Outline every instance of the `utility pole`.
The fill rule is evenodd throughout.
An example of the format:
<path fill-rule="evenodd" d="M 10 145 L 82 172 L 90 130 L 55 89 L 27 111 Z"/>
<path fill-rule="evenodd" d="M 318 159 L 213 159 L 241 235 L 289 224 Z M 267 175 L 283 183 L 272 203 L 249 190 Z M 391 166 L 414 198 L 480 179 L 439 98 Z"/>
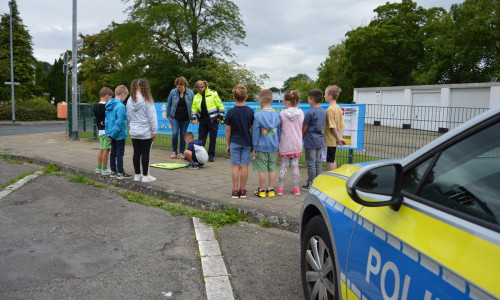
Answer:
<path fill-rule="evenodd" d="M 76 44 L 77 40 L 77 0 L 73 0 L 73 10 L 72 45 L 72 57 L 73 61 L 72 80 L 72 140 L 77 142 L 78 138 L 78 114 L 77 91 L 77 77 L 78 69 L 77 48 Z"/>
<path fill-rule="evenodd" d="M 13 54 L 13 30 L 12 17 L 13 5 L 14 5 L 13 1 L 9 1 L 8 4 L 9 4 L 10 12 L 10 53 L 11 73 L 11 83 L 10 81 L 11 86 L 11 90 L 12 108 L 12 122 L 15 123 L 15 101 L 14 84 L 15 84 L 14 79 L 14 75 Z"/>
<path fill-rule="evenodd" d="M 64 54 L 63 59 L 64 60 L 63 71 L 65 74 L 66 83 L 65 89 L 65 93 L 66 111 L 68 108 L 68 75 L 69 71 L 68 60 L 68 52 L 67 50 Z M 68 116 L 66 116 L 66 120 L 65 124 L 66 130 L 66 135 L 69 136 L 68 131 Z"/>

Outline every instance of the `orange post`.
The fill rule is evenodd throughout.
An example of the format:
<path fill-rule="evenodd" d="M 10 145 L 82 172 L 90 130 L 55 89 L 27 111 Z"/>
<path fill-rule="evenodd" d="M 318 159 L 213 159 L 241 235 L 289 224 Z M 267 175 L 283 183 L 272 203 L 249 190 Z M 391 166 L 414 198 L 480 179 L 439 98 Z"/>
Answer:
<path fill-rule="evenodd" d="M 66 102 L 59 102 L 57 105 L 57 116 L 58 118 L 62 118 L 66 119 L 67 117 L 67 106 Z"/>

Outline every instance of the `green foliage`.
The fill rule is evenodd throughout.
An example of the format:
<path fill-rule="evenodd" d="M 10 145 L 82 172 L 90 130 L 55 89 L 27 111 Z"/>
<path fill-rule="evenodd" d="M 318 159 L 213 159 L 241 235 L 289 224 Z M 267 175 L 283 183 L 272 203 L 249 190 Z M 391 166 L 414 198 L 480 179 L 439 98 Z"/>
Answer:
<path fill-rule="evenodd" d="M 350 103 L 353 99 L 353 85 L 351 79 L 346 76 L 346 67 L 348 62 L 345 53 L 345 41 L 342 41 L 342 43 L 337 45 L 333 45 L 329 47 L 329 56 L 323 61 L 318 68 L 318 78 L 316 82 L 318 88 L 325 92 L 326 87 L 330 85 L 338 85 L 342 90 L 337 102 L 342 103 Z"/>
<path fill-rule="evenodd" d="M 237 212 L 236 208 L 226 208 L 220 211 L 200 211 L 202 210 L 188 208 L 181 205 L 167 203 L 161 199 L 137 193 L 127 191 L 119 194 L 131 202 L 163 209 L 174 215 L 184 215 L 198 217 L 202 222 L 217 228 L 234 224 L 240 221 L 247 221 L 242 213 Z"/>
<path fill-rule="evenodd" d="M 500 11 L 500 2 L 493 0 L 466 0 L 462 3 L 452 5 L 449 13 L 439 7 L 424 9 L 411 0 L 404 0 L 399 3 L 387 3 L 378 7 L 373 11 L 378 15 L 367 25 L 347 32 L 345 40 L 341 44 L 330 46 L 328 58 L 318 67 L 318 76 L 317 85 L 322 89 L 331 84 L 336 84 L 343 89 L 338 102 L 349 102 L 352 98 L 352 91 L 354 87 L 394 86 L 453 83 L 486 82 L 492 77 L 500 75 Z"/>
<path fill-rule="evenodd" d="M 264 228 L 270 228 L 272 227 L 272 223 L 267 219 L 259 223 L 260 226 Z"/>
<path fill-rule="evenodd" d="M 18 6 L 15 0 L 13 0 L 12 17 L 13 54 L 14 70 L 14 81 L 21 84 L 15 87 L 15 98 L 31 98 L 36 92 L 36 88 L 34 84 L 33 71 L 36 67 L 36 60 L 33 55 L 32 39 L 28 31 L 25 27 L 19 15 Z M 0 101 L 7 101 L 11 99 L 11 86 L 2 84 L 11 81 L 10 52 L 10 14 L 6 14 L 1 15 L 0 28 L 0 82 L 2 82 L 0 86 Z"/>
<path fill-rule="evenodd" d="M 58 172 L 60 171 L 60 167 L 54 164 L 48 164 L 43 170 L 43 172 L 44 174 L 49 173 Z"/>
<path fill-rule="evenodd" d="M 297 90 L 299 91 L 300 101 L 303 102 L 307 102 L 308 98 L 308 92 L 312 89 L 317 88 L 317 86 L 315 82 L 304 80 L 296 80 L 295 82 L 294 80 L 290 87 L 290 90 Z"/>
<path fill-rule="evenodd" d="M 296 81 L 302 81 L 309 82 L 313 82 L 313 80 L 306 74 L 301 73 L 289 78 L 283 82 L 283 86 L 282 90 L 285 92 L 293 89 L 292 86 L 292 84 Z"/>
<path fill-rule="evenodd" d="M 242 84 L 246 86 L 250 101 L 255 100 L 251 98 L 254 94 L 259 92 L 263 83 L 262 79 L 258 77 L 252 72 L 246 69 L 247 68 L 234 62 L 230 62 L 211 56 L 200 56 L 190 67 L 186 67 L 182 72 L 191 84 L 193 87 L 196 80 L 206 80 L 209 84 L 210 89 L 217 91 L 222 101 L 232 101 L 232 89 L 238 84 Z"/>
<path fill-rule="evenodd" d="M 15 105 L 15 116 L 17 121 L 28 121 L 51 120 L 55 120 L 57 117 L 57 111 L 56 106 L 51 104 L 45 98 L 37 97 L 24 102 L 22 99 L 16 100 Z M 7 104 L 0 104 L 0 120 L 12 120 L 12 107 L 11 102 Z"/>
<path fill-rule="evenodd" d="M 196 59 L 199 54 L 216 52 L 231 56 L 231 44 L 242 44 L 246 34 L 243 28 L 244 23 L 238 7 L 231 0 L 222 0 L 202 1 L 188 0 L 184 1 L 172 0 L 159 1 L 153 0 L 134 0 L 129 15 L 129 22 L 140 23 L 149 33 L 160 48 L 180 56 L 188 63 Z"/>

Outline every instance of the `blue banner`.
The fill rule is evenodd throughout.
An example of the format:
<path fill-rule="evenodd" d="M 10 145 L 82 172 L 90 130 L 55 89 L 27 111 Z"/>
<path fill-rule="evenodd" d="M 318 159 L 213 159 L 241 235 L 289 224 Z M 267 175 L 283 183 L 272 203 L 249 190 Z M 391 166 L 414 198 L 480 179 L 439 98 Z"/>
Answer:
<path fill-rule="evenodd" d="M 364 133 L 364 121 L 366 104 L 339 104 L 344 113 L 344 121 L 345 127 L 344 134 L 344 138 L 348 144 L 347 146 L 342 146 L 341 148 L 353 149 L 358 150 L 363 150 L 364 145 L 363 141 Z M 172 128 L 166 113 L 167 102 L 157 102 L 155 105 L 157 113 L 158 125 L 158 134 L 172 134 Z M 271 107 L 278 112 L 280 112 L 285 109 L 284 103 L 272 103 Z M 256 112 L 260 111 L 261 108 L 258 102 L 247 102 L 246 105 L 252 108 Z M 187 130 L 198 136 L 198 124 L 190 124 Z M 219 125 L 218 130 L 218 137 L 225 137 L 225 125 Z M 308 103 L 300 103 L 299 106 L 305 114 L 311 107 Z M 222 102 L 226 109 L 226 111 L 235 106 L 235 102 Z M 330 104 L 327 103 L 320 103 L 321 107 L 326 110 Z"/>

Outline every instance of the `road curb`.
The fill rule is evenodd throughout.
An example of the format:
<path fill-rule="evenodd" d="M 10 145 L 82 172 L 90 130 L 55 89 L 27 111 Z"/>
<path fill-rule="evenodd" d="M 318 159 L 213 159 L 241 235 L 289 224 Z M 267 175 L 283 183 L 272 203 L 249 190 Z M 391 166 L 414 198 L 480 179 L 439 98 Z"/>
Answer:
<path fill-rule="evenodd" d="M 69 174 L 76 175 L 80 174 L 85 177 L 98 182 L 116 186 L 121 188 L 151 196 L 161 196 L 177 203 L 204 210 L 219 211 L 228 208 L 234 208 L 248 219 L 257 224 L 266 220 L 270 222 L 274 228 L 285 230 L 296 233 L 299 233 L 299 221 L 296 217 L 284 215 L 279 215 L 273 212 L 257 209 L 253 209 L 245 208 L 235 205 L 224 203 L 215 199 L 206 198 L 156 186 L 150 185 L 150 183 L 135 182 L 131 179 L 127 180 L 119 180 L 105 176 L 100 175 L 90 171 L 58 162 L 42 158 L 11 154 L 10 158 L 42 166 L 46 166 L 49 164 L 53 164 L 59 167 L 61 171 Z"/>

